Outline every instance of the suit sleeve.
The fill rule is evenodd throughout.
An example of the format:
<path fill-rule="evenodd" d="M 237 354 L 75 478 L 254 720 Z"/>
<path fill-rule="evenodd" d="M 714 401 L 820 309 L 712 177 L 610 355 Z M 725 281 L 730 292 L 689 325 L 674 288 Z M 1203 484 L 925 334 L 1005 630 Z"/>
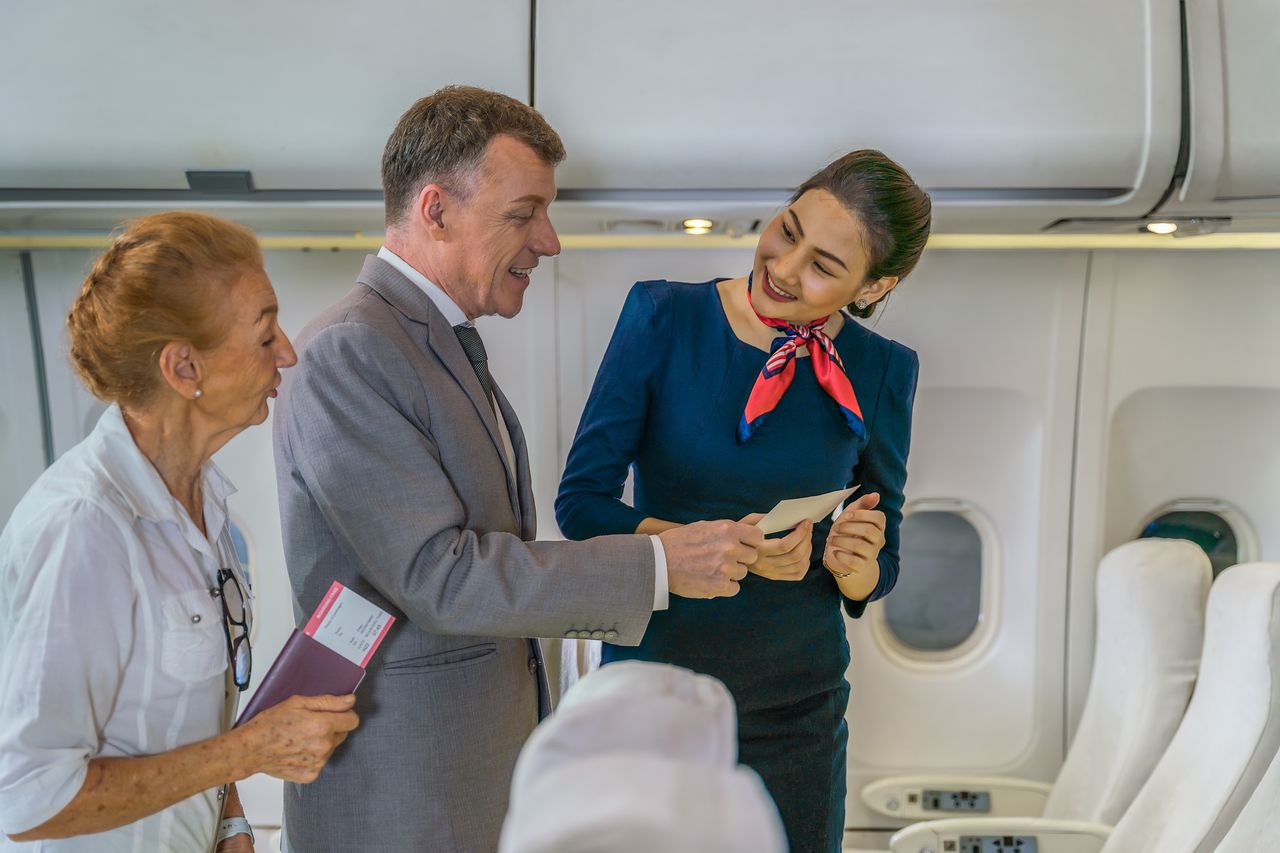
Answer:
<path fill-rule="evenodd" d="M 869 602 L 885 597 L 896 584 L 899 572 L 900 530 L 907 472 L 906 465 L 910 445 L 912 414 L 919 367 L 916 352 L 893 342 L 885 377 L 881 388 L 874 421 L 869 431 L 869 440 L 854 471 L 854 481 L 861 485 L 859 494 L 880 493 L 879 509 L 885 513 L 885 543 L 878 556 L 880 579 L 870 596 L 862 601 L 844 600 L 844 605 L 850 617 L 860 617 Z"/>
<path fill-rule="evenodd" d="M 366 323 L 344 322 L 324 328 L 310 341 L 292 375 L 282 422 L 277 423 L 279 464 L 293 468 L 337 541 L 363 578 L 420 627 L 437 634 L 559 638 L 576 624 L 606 625 L 618 631 L 618 644 L 638 644 L 652 611 L 655 554 L 643 536 L 605 537 L 586 542 L 527 542 L 508 532 L 479 532 L 468 528 L 466 508 L 451 482 L 430 429 L 420 428 L 433 417 L 429 393 L 395 343 Z"/>
<path fill-rule="evenodd" d="M 644 435 L 652 391 L 655 360 L 662 351 L 655 296 L 656 283 L 640 282 L 633 286 L 625 302 L 583 412 L 566 464 L 555 505 L 557 523 L 565 537 L 579 540 L 600 534 L 633 533 L 647 514 L 621 501 L 627 475 Z"/>

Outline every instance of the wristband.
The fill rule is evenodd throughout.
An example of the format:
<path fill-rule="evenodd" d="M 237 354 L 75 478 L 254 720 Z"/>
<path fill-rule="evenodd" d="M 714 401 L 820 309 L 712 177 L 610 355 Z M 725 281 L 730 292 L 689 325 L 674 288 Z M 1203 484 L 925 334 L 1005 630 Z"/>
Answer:
<path fill-rule="evenodd" d="M 247 834 L 253 843 L 254 837 L 250 823 L 242 815 L 223 819 L 219 824 L 215 845 L 220 844 L 225 840 L 239 834 Z"/>

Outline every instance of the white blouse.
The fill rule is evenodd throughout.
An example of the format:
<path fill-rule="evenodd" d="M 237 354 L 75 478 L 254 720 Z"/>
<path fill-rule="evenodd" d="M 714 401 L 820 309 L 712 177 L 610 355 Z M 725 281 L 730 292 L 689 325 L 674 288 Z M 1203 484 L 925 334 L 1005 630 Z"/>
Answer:
<path fill-rule="evenodd" d="M 209 789 L 133 824 L 91 836 L 20 844 L 3 837 L 36 827 L 59 813 L 80 790 L 91 758 L 158 754 L 227 731 L 239 696 L 231 683 L 221 607 L 213 592 L 219 567 L 231 568 L 248 591 L 229 533 L 225 500 L 235 489 L 211 462 L 202 474 L 206 539 L 132 439 L 117 405 L 106 410 L 91 434 L 45 471 L 17 506 L 0 536 L 0 834 L 0 851 L 103 853 L 154 851 L 205 853 L 212 849 L 221 807 L 221 791 Z"/>

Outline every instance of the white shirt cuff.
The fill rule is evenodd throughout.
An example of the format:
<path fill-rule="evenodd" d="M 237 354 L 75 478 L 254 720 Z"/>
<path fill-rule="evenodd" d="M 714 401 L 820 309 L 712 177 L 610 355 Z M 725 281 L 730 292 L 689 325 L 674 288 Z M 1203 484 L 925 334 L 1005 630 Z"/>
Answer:
<path fill-rule="evenodd" d="M 664 548 L 658 536 L 650 536 L 654 550 L 655 560 L 655 581 L 653 605 L 653 611 L 659 611 L 666 610 L 669 605 L 668 567 Z"/>

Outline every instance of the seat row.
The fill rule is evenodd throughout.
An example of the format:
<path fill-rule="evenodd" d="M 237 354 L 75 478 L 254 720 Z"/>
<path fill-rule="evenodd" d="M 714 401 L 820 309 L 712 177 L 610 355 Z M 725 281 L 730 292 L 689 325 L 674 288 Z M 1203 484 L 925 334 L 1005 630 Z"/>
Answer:
<path fill-rule="evenodd" d="M 890 841 L 892 853 L 1250 853 L 1280 847 L 1280 563 L 1252 563 L 1230 567 L 1213 582 L 1209 561 L 1197 546 L 1181 540 L 1150 539 L 1127 543 L 1104 557 L 1097 576 L 1097 627 L 1094 668 L 1080 724 L 1057 779 L 1051 784 L 1013 778 L 916 775 L 885 778 L 869 785 L 860 793 L 868 807 L 891 817 L 922 820 L 897 832 Z"/>

